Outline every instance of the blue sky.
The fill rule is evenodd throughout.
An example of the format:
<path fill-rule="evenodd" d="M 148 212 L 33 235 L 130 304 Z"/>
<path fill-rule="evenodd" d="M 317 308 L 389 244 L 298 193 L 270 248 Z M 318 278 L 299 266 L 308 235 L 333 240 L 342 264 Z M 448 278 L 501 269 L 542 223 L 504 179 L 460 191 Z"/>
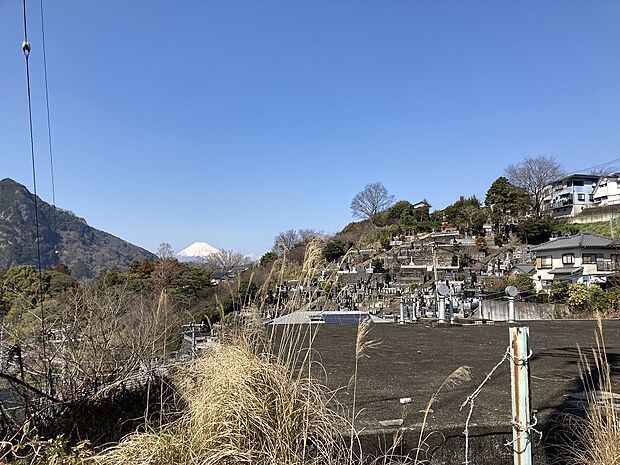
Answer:
<path fill-rule="evenodd" d="M 350 199 L 368 183 L 380 181 L 399 199 L 429 199 L 436 208 L 443 208 L 461 195 L 483 195 L 507 164 L 540 154 L 555 155 L 570 172 L 620 158 L 620 1 L 320 1 L 92 1 L 44 0 L 56 183 L 57 204 L 82 216 L 92 225 L 154 251 L 165 240 L 178 250 L 200 239 L 218 247 L 260 253 L 269 249 L 277 232 L 292 228 L 313 228 L 334 233 L 351 220 Z M 0 178 L 10 177 L 32 188 L 28 143 L 21 1 L 0 0 Z M 46 136 L 43 78 L 38 0 L 28 0 L 39 194 L 51 202 Z"/>

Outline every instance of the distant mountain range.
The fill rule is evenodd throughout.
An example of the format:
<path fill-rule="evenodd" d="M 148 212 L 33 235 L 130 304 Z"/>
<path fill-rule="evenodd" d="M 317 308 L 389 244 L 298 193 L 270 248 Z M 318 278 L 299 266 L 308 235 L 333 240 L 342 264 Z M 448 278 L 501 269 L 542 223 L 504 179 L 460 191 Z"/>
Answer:
<path fill-rule="evenodd" d="M 186 261 L 199 261 L 206 258 L 211 255 L 220 252 L 218 249 L 205 242 L 195 242 L 189 246 L 178 253 L 177 256 L 179 260 Z"/>
<path fill-rule="evenodd" d="M 76 278 L 85 279 L 96 277 L 101 271 L 117 268 L 124 271 L 133 260 L 157 259 L 154 254 L 108 233 L 96 229 L 88 225 L 85 220 L 68 211 L 56 208 L 38 198 L 39 231 L 42 266 L 46 268 L 62 263 L 68 266 Z M 37 253 L 34 196 L 27 188 L 11 179 L 7 178 L 0 181 L 0 270 L 16 265 L 25 264 L 37 265 Z"/>

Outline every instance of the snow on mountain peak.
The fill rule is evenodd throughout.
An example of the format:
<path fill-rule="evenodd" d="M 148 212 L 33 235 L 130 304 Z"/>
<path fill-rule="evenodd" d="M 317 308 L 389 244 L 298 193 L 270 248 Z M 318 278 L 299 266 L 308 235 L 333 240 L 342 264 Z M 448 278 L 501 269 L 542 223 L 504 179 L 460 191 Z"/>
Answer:
<path fill-rule="evenodd" d="M 177 254 L 178 257 L 183 257 L 198 258 L 196 257 L 204 258 L 219 252 L 219 249 L 216 248 L 205 242 L 195 242 L 189 246 L 178 253 Z"/>

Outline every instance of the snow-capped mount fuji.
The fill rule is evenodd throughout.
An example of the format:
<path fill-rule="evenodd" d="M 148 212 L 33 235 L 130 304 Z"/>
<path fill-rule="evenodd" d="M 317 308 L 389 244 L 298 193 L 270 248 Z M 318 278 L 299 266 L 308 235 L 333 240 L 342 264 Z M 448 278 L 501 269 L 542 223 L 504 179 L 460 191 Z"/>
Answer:
<path fill-rule="evenodd" d="M 195 242 L 186 248 L 177 253 L 178 258 L 183 261 L 198 261 L 216 253 L 220 252 L 220 250 L 216 248 L 205 242 Z"/>

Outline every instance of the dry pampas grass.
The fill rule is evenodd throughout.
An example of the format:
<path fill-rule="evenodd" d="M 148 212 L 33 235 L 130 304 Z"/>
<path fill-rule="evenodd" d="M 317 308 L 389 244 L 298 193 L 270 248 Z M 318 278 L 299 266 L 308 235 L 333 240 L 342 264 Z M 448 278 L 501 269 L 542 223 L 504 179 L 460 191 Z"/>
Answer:
<path fill-rule="evenodd" d="M 327 406 L 328 400 L 325 389 L 307 379 L 293 379 L 287 367 L 266 355 L 256 355 L 251 347 L 238 342 L 205 352 L 190 365 L 177 374 L 176 385 L 186 405 L 183 416 L 178 420 L 160 429 L 131 435 L 116 446 L 94 458 L 97 463 L 110 465 L 173 464 L 288 464 L 293 465 L 342 463 L 344 453 L 337 426 L 339 419 Z"/>

